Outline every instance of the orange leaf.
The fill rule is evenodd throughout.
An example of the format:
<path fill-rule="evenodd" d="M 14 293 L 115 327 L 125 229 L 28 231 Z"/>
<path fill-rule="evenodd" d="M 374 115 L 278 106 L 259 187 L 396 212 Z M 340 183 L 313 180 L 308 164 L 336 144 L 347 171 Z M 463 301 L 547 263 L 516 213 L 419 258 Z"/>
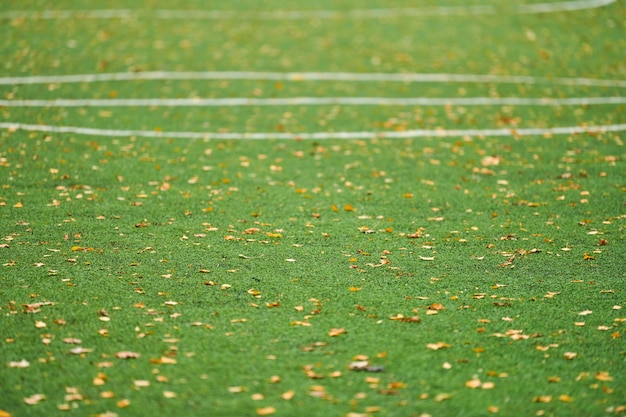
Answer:
<path fill-rule="evenodd" d="M 257 408 L 256 411 L 258 415 L 263 416 L 274 414 L 276 412 L 276 408 L 271 406 L 269 407 Z"/>
<path fill-rule="evenodd" d="M 481 385 L 482 384 L 480 380 L 478 378 L 467 381 L 465 384 L 466 387 L 474 389 L 479 388 Z"/>
<path fill-rule="evenodd" d="M 348 332 L 343 328 L 332 328 L 328 334 L 331 337 L 335 337 Z"/>

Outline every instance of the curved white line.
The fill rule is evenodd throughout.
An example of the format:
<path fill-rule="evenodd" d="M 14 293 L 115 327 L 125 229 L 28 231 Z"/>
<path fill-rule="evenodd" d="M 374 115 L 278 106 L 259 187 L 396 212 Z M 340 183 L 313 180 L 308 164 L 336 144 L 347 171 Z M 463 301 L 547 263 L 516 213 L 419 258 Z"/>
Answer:
<path fill-rule="evenodd" d="M 617 80 L 580 78 L 517 76 L 478 74 L 417 73 L 359 73 L 337 72 L 274 72 L 238 71 L 173 72 L 160 71 L 140 72 L 35 76 L 0 77 L 0 85 L 16 85 L 58 83 L 87 83 L 112 81 L 171 80 L 235 80 L 301 82 L 325 81 L 366 82 L 435 83 L 473 83 L 516 84 L 546 84 L 575 86 L 608 87 L 626 88 L 626 80 Z"/>
<path fill-rule="evenodd" d="M 183 107 L 210 107 L 275 106 L 309 106 L 332 105 L 363 106 L 493 106 L 501 105 L 522 106 L 556 106 L 626 104 L 626 97 L 614 96 L 612 97 L 584 97 L 559 99 L 547 98 L 528 98 L 506 97 L 497 98 L 485 97 L 455 98 L 428 98 L 424 97 L 404 98 L 364 97 L 324 97 L 262 98 L 201 98 L 165 99 L 154 98 L 144 99 L 65 99 L 43 100 L 0 100 L 0 107 L 146 107 L 150 106 Z"/>
<path fill-rule="evenodd" d="M 48 20 L 57 19 L 126 19 L 137 18 L 215 20 L 222 19 L 269 20 L 333 19 L 362 19 L 396 17 L 418 17 L 468 15 L 490 15 L 504 13 L 498 8 L 488 5 L 476 6 L 454 6 L 405 8 L 357 9 L 346 11 L 322 10 L 294 11 L 241 11 L 219 10 L 170 10 L 166 9 L 146 10 L 116 9 L 82 10 L 9 11 L 1 12 L 0 19 L 44 19 Z M 573 11 L 603 7 L 616 2 L 618 0 L 574 0 L 552 3 L 541 3 L 525 5 L 514 5 L 510 8 L 510 12 L 516 14 L 534 14 Z"/>
<path fill-rule="evenodd" d="M 442 129 L 428 130 L 383 131 L 329 132 L 281 133 L 232 133 L 171 131 L 167 132 L 146 130 L 123 130 L 103 129 L 66 126 L 39 125 L 2 122 L 0 128 L 12 131 L 22 130 L 52 133 L 67 133 L 114 137 L 124 137 L 135 136 L 155 138 L 204 139 L 239 140 L 298 139 L 302 140 L 351 139 L 367 139 L 382 138 L 395 139 L 429 137 L 449 137 L 482 136 L 486 137 L 509 136 L 549 135 L 594 133 L 626 131 L 626 124 L 617 124 L 598 126 L 571 126 L 547 128 L 493 129 L 464 129 L 446 130 Z"/>

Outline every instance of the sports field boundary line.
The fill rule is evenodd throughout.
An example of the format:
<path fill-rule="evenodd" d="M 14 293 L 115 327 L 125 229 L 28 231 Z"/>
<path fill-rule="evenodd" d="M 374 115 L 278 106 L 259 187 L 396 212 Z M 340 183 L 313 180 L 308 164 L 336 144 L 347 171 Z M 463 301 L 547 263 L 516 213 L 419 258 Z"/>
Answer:
<path fill-rule="evenodd" d="M 24 130 L 51 133 L 64 133 L 111 137 L 134 137 L 185 139 L 249 140 L 320 140 L 377 139 L 396 139 L 462 137 L 471 136 L 479 137 L 528 136 L 565 135 L 591 133 L 618 132 L 626 131 L 626 124 L 620 124 L 589 126 L 570 126 L 546 128 L 492 129 L 426 129 L 399 131 L 310 132 L 296 133 L 274 133 L 270 132 L 246 133 L 192 132 L 144 130 L 124 130 L 89 128 L 72 126 L 57 126 L 2 122 L 0 128 L 10 131 Z"/>
<path fill-rule="evenodd" d="M 345 11 L 327 10 L 243 11 L 219 10 L 172 10 L 166 9 L 144 10 L 120 9 L 74 10 L 12 11 L 0 12 L 0 19 L 41 19 L 45 20 L 68 19 L 119 19 L 148 18 L 165 20 L 170 19 L 219 20 L 224 19 L 247 20 L 292 20 L 315 19 L 365 19 L 399 17 L 408 18 L 442 16 L 472 16 L 501 14 L 504 10 L 488 5 L 476 5 L 474 6 L 446 6 L 434 7 L 400 8 L 356 9 Z M 558 2 L 514 5 L 509 7 L 511 14 L 539 14 L 576 11 L 604 7 L 616 2 L 618 0 L 571 0 Z"/>
<path fill-rule="evenodd" d="M 307 82 L 320 81 L 418 83 L 453 83 L 534 84 L 547 84 L 573 86 L 605 87 L 626 88 L 626 80 L 597 79 L 580 77 L 569 78 L 565 77 L 558 77 L 554 78 L 527 76 L 479 74 L 421 73 L 362 73 L 340 72 L 270 72 L 248 71 L 203 71 L 185 72 L 149 71 L 147 72 L 129 72 L 89 74 L 22 76 L 10 77 L 0 77 L 0 85 L 22 85 L 54 83 L 58 84 L 71 83 L 88 83 L 114 81 L 169 81 L 192 80 L 217 80 Z"/>
<path fill-rule="evenodd" d="M 497 106 L 501 105 L 518 106 L 574 106 L 626 104 L 626 97 L 620 96 L 605 97 L 547 98 L 492 97 L 429 98 L 425 97 L 398 98 L 378 97 L 302 97 L 280 98 L 146 98 L 116 99 L 64 99 L 42 100 L 0 100 L 0 107 L 153 107 L 234 107 L 255 106 L 259 107 L 276 106 L 322 106 L 326 105 L 365 106 Z"/>

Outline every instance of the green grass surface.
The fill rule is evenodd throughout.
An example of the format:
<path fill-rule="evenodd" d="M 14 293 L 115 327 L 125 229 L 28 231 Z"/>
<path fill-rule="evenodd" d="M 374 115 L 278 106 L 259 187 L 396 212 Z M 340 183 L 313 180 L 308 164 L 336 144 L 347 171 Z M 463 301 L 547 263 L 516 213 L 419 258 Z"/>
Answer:
<path fill-rule="evenodd" d="M 0 416 L 62 415 L 337 416 L 598 416 L 626 414 L 624 219 L 624 145 L 622 132 L 534 136 L 345 140 L 234 141 L 92 136 L 5 129 L 0 132 Z M 315 71 L 483 74 L 624 80 L 624 3 L 567 13 L 517 15 L 495 1 L 369 1 L 358 8 L 495 5 L 500 15 L 415 18 L 267 20 L 9 19 L 0 23 L 0 77 L 140 71 Z M 109 129 L 215 132 L 315 132 L 517 128 L 624 124 L 624 105 L 550 107 L 514 106 L 439 107 L 375 106 L 72 108 L 0 108 L 0 121 Z M 235 97 L 598 97 L 623 95 L 620 88 L 550 84 L 442 83 L 213 81 L 191 80 L 0 85 L 1 99 Z M 137 2 L 107 2 L 106 8 L 261 10 L 257 2 Z M 353 9 L 353 1 L 297 2 L 289 5 L 292 10 Z M 0 10 L 42 10 L 46 3 L 7 1 Z M 56 2 L 55 9 L 102 9 L 91 1 Z M 349 365 L 363 360 L 385 369 L 381 373 L 353 370 Z M 263 10 L 280 10 L 283 2 L 264 2 Z"/>

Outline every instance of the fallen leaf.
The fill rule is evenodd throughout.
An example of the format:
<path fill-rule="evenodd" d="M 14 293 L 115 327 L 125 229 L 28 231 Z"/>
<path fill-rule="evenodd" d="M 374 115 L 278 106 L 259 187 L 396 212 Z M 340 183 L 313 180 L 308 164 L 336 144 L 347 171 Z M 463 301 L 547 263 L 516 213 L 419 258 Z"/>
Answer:
<path fill-rule="evenodd" d="M 472 389 L 475 389 L 480 387 L 482 383 L 479 379 L 475 378 L 475 379 L 470 380 L 465 383 L 465 386 Z"/>
<path fill-rule="evenodd" d="M 77 347 L 70 350 L 70 353 L 77 355 L 79 355 L 92 352 L 94 349 L 85 348 L 81 347 Z"/>
<path fill-rule="evenodd" d="M 481 165 L 486 166 L 498 166 L 500 163 L 500 157 L 496 155 L 497 156 L 486 156 L 481 159 Z"/>
<path fill-rule="evenodd" d="M 155 358 L 151 358 L 149 361 L 154 364 L 175 364 L 177 363 L 176 359 L 170 358 L 171 357 L 167 357 L 163 356 L 165 357 Z"/>
<path fill-rule="evenodd" d="M 614 378 L 609 375 L 609 372 L 604 371 L 596 373 L 595 378 L 596 379 L 600 381 L 612 381 L 613 379 Z"/>
<path fill-rule="evenodd" d="M 346 334 L 348 332 L 343 328 L 332 328 L 328 334 L 330 337 L 334 337 L 338 336 L 342 334 Z"/>
<path fill-rule="evenodd" d="M 542 396 L 534 397 L 532 401 L 532 402 L 539 403 L 548 403 L 552 401 L 552 397 L 548 395 L 544 395 L 546 396 Z"/>
<path fill-rule="evenodd" d="M 135 352 L 127 351 L 120 351 L 122 352 L 117 352 L 115 355 L 116 358 L 121 359 L 132 359 L 139 358 L 140 356 L 140 354 Z"/>
<path fill-rule="evenodd" d="M 427 348 L 433 350 L 437 350 L 445 348 L 449 348 L 452 346 L 448 344 L 443 342 L 438 342 L 436 343 L 430 343 L 426 345 Z"/>
<path fill-rule="evenodd" d="M 445 310 L 445 307 L 440 303 L 434 303 L 428 306 L 429 311 L 430 310 L 434 310 L 438 311 Z"/>
<path fill-rule="evenodd" d="M 268 406 L 270 407 L 257 408 L 256 411 L 258 415 L 263 416 L 274 414 L 276 412 L 276 408 L 274 407 Z"/>
<path fill-rule="evenodd" d="M 362 360 L 364 361 L 354 361 L 349 365 L 349 369 L 356 370 L 365 370 L 369 364 L 370 363 L 366 360 Z"/>
<path fill-rule="evenodd" d="M 436 402 L 440 402 L 451 399 L 452 397 L 450 394 L 446 393 L 441 393 L 437 395 L 434 398 Z"/>
<path fill-rule="evenodd" d="M 130 400 L 126 399 L 123 399 L 116 402 L 117 407 L 121 408 L 125 408 L 129 406 L 130 406 Z"/>
<path fill-rule="evenodd" d="M 9 362 L 8 366 L 12 368 L 26 368 L 30 366 L 30 364 L 27 360 L 23 359 L 20 361 L 13 361 Z"/>
<path fill-rule="evenodd" d="M 29 397 L 27 397 L 23 399 L 24 403 L 28 404 L 29 405 L 36 405 L 40 402 L 46 399 L 46 396 L 43 394 L 34 394 Z"/>
<path fill-rule="evenodd" d="M 288 390 L 290 391 L 287 391 L 282 394 L 281 393 L 281 398 L 288 401 L 289 400 L 291 400 L 294 396 L 295 394 L 293 390 Z"/>

